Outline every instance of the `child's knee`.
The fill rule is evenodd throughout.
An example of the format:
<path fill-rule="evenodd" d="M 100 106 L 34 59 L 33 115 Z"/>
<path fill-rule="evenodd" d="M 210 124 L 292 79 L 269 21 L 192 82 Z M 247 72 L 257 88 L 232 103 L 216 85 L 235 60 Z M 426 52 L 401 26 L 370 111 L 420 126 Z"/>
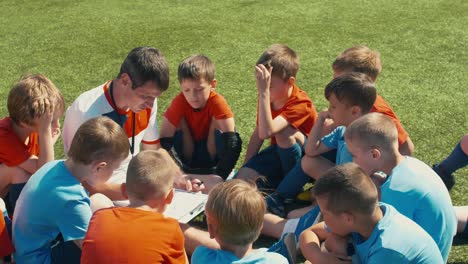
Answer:
<path fill-rule="evenodd" d="M 0 164 L 0 175 L 3 177 L 0 177 L 0 188 L 6 186 L 10 184 L 24 183 L 27 182 L 31 175 L 30 173 L 19 167 L 9 167 L 3 164 Z"/>
<path fill-rule="evenodd" d="M 305 137 L 303 133 L 296 129 L 290 126 L 288 126 L 280 132 L 276 134 L 275 135 L 276 140 L 278 145 L 282 148 L 288 148 L 297 143 L 301 146 L 303 145 L 305 141 Z"/>
<path fill-rule="evenodd" d="M 245 180 L 246 181 L 255 182 L 260 176 L 256 170 L 246 167 L 242 167 L 237 173 L 235 177 L 237 179 Z"/>
<path fill-rule="evenodd" d="M 468 134 L 466 135 L 464 135 L 461 140 L 460 144 L 463 151 L 467 156 L 468 154 Z"/>

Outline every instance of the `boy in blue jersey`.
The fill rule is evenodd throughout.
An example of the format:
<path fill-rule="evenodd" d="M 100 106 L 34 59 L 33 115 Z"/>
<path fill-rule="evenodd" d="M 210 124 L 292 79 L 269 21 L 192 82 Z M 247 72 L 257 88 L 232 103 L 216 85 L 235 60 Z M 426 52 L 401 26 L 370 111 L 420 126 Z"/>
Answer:
<path fill-rule="evenodd" d="M 258 263 L 287 264 L 289 260 L 277 253 L 269 252 L 265 248 L 261 249 L 252 249 L 253 242 L 259 237 L 263 219 L 263 215 L 266 209 L 265 203 L 262 195 L 257 191 L 255 187 L 245 181 L 235 179 L 216 185 L 210 192 L 208 200 L 205 209 L 210 237 L 216 239 L 220 246 L 221 250 L 216 250 L 201 246 L 196 249 L 192 256 L 192 264 L 198 264 L 211 263 L 226 264 Z"/>
<path fill-rule="evenodd" d="M 383 203 L 378 203 L 378 191 L 374 184 L 361 168 L 354 163 L 347 163 L 333 168 L 326 172 L 316 183 L 313 190 L 314 194 L 323 214 L 324 222 L 317 224 L 301 233 L 300 244 L 303 255 L 314 264 L 327 263 L 342 263 L 351 260 L 346 251 L 348 240 L 336 238 L 351 236 L 355 254 L 352 258 L 362 264 L 371 263 L 443 263 L 443 259 L 435 243 L 423 229 L 411 220 L 401 214 L 393 206 Z M 338 243 L 328 243 L 328 249 L 333 252 L 321 252 L 320 242 L 325 239 L 329 242 L 333 241 Z"/>
<path fill-rule="evenodd" d="M 447 261 L 450 250 L 457 226 L 456 217 L 448 191 L 441 179 L 430 167 L 417 159 L 401 155 L 398 150 L 397 131 L 393 122 L 386 116 L 376 113 L 371 113 L 360 118 L 352 123 L 345 132 L 345 138 L 348 149 L 356 163 L 369 175 L 373 175 L 377 172 L 382 172 L 388 176 L 375 179 L 376 184 L 380 185 L 381 201 L 392 205 L 401 213 L 419 224 L 434 240 L 438 246 L 445 262 Z"/>
<path fill-rule="evenodd" d="M 15 259 L 17 263 L 80 263 L 80 258 L 82 241 L 86 233 L 91 216 L 90 199 L 82 184 L 84 181 L 92 179 L 96 182 L 102 183 L 108 180 L 114 171 L 128 155 L 130 144 L 124 131 L 117 123 L 106 117 L 99 117 L 85 122 L 77 131 L 72 141 L 68 155 L 68 159 L 53 161 L 46 164 L 33 175 L 25 186 L 17 202 L 15 216 L 13 220 L 13 240 L 16 248 Z"/>
<path fill-rule="evenodd" d="M 328 160 L 321 155 L 332 150 L 336 150 L 336 164 L 341 164 L 352 161 L 352 157 L 347 150 L 344 138 L 344 133 L 347 125 L 363 115 L 370 112 L 375 101 L 377 93 L 373 82 L 367 75 L 360 73 L 346 73 L 332 80 L 325 88 L 325 96 L 329 103 L 329 108 L 319 113 L 318 117 L 309 135 L 305 149 L 305 155 L 285 177 L 285 179 L 280 183 L 275 192 L 267 197 L 266 200 L 269 211 L 281 217 L 285 217 L 286 213 L 284 209 L 284 201 L 288 199 L 293 199 L 301 191 L 303 186 L 312 178 L 316 179 L 328 169 L 334 166 L 334 163 Z M 329 134 L 323 137 L 321 136 L 324 125 L 331 118 L 338 127 Z"/>

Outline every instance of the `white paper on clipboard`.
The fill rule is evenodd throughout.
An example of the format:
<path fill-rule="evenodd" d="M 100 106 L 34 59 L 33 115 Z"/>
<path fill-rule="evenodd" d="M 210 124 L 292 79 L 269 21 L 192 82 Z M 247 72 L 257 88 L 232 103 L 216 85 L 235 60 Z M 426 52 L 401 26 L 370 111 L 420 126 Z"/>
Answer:
<path fill-rule="evenodd" d="M 202 212 L 204 211 L 206 202 L 208 198 L 207 194 L 188 192 L 183 190 L 175 189 L 174 197 L 170 205 L 169 204 L 164 213 L 165 216 L 175 218 L 178 222 L 183 223 L 187 223 Z"/>

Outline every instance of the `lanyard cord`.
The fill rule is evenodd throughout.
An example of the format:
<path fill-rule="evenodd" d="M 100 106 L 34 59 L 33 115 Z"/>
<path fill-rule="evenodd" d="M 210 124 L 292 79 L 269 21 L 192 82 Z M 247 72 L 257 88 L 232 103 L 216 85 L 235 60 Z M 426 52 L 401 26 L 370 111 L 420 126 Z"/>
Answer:
<path fill-rule="evenodd" d="M 135 138 L 135 132 L 136 120 L 136 116 L 134 112 L 132 110 L 132 142 L 130 147 L 130 151 L 132 155 L 134 154 Z M 121 116 L 118 112 L 118 107 L 115 101 L 113 94 L 113 82 L 111 82 L 109 86 L 109 91 L 110 97 L 112 102 L 115 107 L 119 121 L 122 125 L 123 128 L 123 124 L 124 125 L 122 121 Z"/>

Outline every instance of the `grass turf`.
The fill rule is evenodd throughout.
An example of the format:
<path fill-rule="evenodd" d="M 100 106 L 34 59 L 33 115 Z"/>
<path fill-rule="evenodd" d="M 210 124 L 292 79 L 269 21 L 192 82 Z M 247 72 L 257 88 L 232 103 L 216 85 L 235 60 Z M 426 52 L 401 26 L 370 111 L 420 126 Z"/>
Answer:
<path fill-rule="evenodd" d="M 233 1 L 185 1 L 181 0 L 163 1 L 110 1 L 70 0 L 24 1 L 2 0 L 0 4 L 0 93 L 2 107 L 0 113 L 6 115 L 6 100 L 9 88 L 23 73 L 44 73 L 60 88 L 69 104 L 82 92 L 101 84 L 106 80 L 115 77 L 125 56 L 132 47 L 147 45 L 158 47 L 164 52 L 171 66 L 171 86 L 158 102 L 161 114 L 179 89 L 176 74 L 177 65 L 184 58 L 193 53 L 203 53 L 213 60 L 217 69 L 218 91 L 226 97 L 234 112 L 238 129 L 244 141 L 244 150 L 239 163 L 243 160 L 247 144 L 255 123 L 256 97 L 253 65 L 263 50 L 273 43 L 284 43 L 295 49 L 301 59 L 301 66 L 297 78 L 298 85 L 308 92 L 318 110 L 326 107 L 327 103 L 323 96 L 323 88 L 331 78 L 331 61 L 344 49 L 357 44 L 365 44 L 381 52 L 384 66 L 377 82 L 379 93 L 390 103 L 408 131 L 416 147 L 415 156 L 429 164 L 439 161 L 445 157 L 468 129 L 467 107 L 468 103 L 468 34 L 466 30 L 468 2 L 463 0 L 367 1 L 323 1 L 311 0 L 287 1 L 276 0 L 268 1 L 239 0 Z M 468 205 L 468 169 L 457 172 L 457 184 L 451 193 L 454 205 Z M 468 246 L 457 240 L 448 263 L 468 263 Z M 56 157 L 63 157 L 61 142 L 56 144 Z"/>

